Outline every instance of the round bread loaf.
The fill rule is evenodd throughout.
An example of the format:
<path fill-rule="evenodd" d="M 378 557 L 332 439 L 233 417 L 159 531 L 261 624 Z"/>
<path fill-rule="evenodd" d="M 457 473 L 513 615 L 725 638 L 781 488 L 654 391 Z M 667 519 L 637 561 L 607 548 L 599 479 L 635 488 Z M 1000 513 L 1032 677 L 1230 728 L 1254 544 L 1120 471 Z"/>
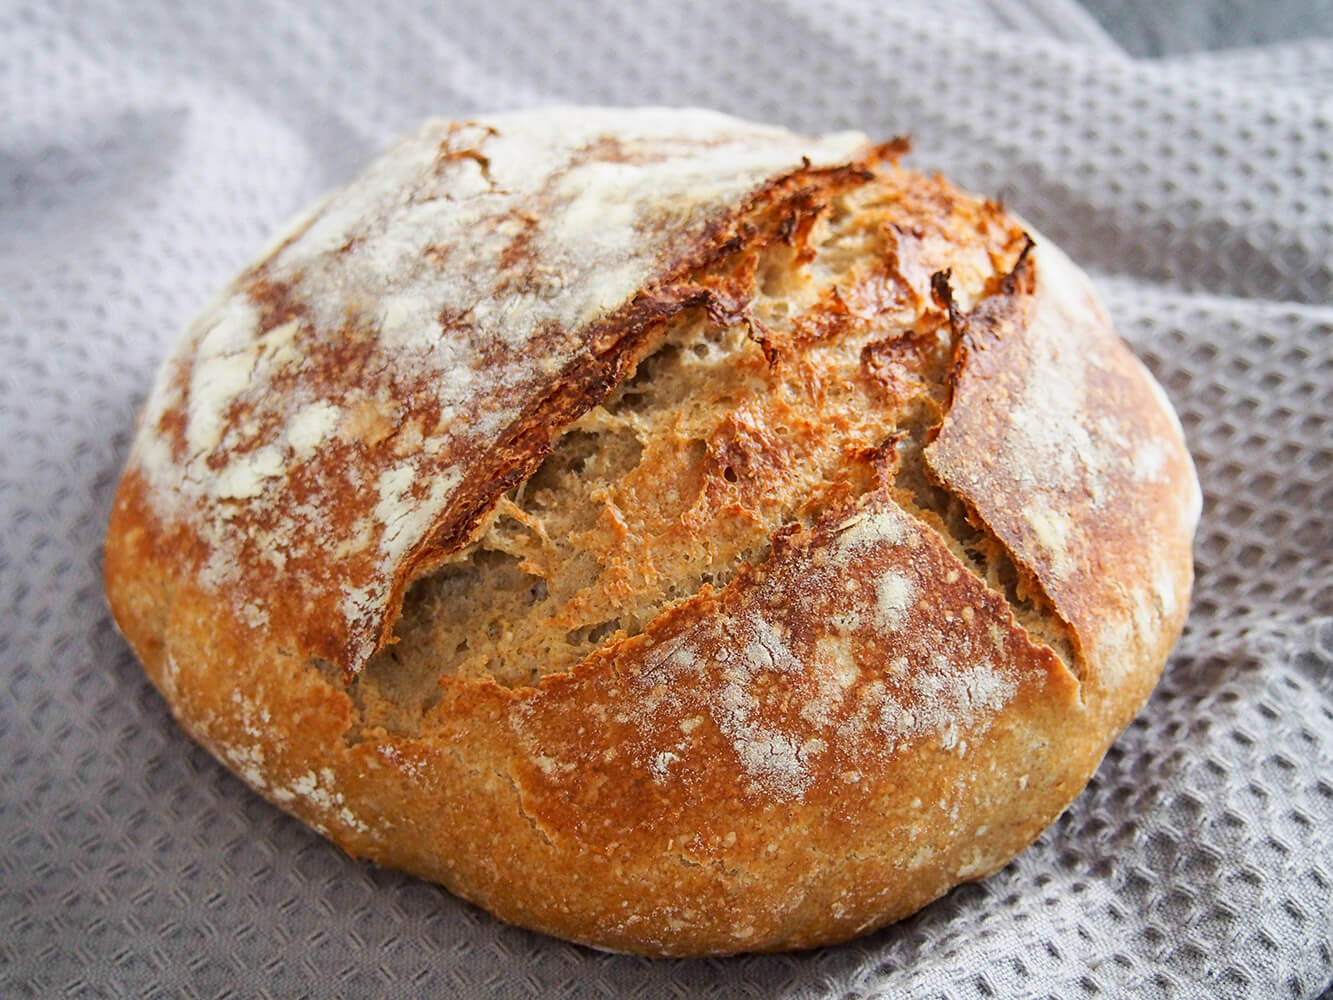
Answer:
<path fill-rule="evenodd" d="M 106 587 L 116 619 L 183 728 L 260 793 L 356 855 L 436 881 L 506 920 L 597 947 L 664 956 L 801 948 L 845 939 L 912 913 L 960 882 L 986 877 L 1031 842 L 1082 789 L 1109 745 L 1147 698 L 1186 616 L 1199 492 L 1178 422 L 1159 388 L 1114 334 L 1083 273 L 1001 206 L 895 164 L 907 143 L 870 144 L 858 133 L 812 139 L 702 111 L 569 109 L 427 124 L 296 223 L 191 324 L 156 379 L 115 501 L 106 548 Z"/>

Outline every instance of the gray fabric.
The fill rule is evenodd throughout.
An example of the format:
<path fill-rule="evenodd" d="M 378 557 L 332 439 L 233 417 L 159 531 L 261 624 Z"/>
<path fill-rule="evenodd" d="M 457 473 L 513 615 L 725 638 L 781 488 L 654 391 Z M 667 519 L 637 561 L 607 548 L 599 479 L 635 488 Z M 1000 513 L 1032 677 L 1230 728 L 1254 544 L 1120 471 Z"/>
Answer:
<path fill-rule="evenodd" d="M 1333 0 L 1193 0 L 1176 3 L 1163 3 L 1158 0 L 1081 0 L 1089 12 L 1128 53 L 1142 57 L 1280 43 L 1314 37 L 1333 38 Z"/>
<path fill-rule="evenodd" d="M 1149 63 L 1128 60 L 1072 2 L 884 6 L 868 0 L 741 7 L 702 1 L 402 6 L 390 12 L 334 2 L 313 17 L 280 0 L 235 10 L 162 1 L 131 6 L 66 2 L 0 9 L 0 594 L 0 996 L 440 995 L 445 996 L 1315 996 L 1333 973 L 1333 531 L 1333 43 L 1319 41 Z M 256 797 L 180 734 L 109 622 L 100 591 L 100 543 L 135 414 L 168 342 L 278 224 L 424 116 L 552 102 L 702 104 L 811 131 L 857 126 L 877 135 L 914 134 L 912 162 L 1004 199 L 1093 271 L 1119 327 L 1157 374 L 1180 409 L 1206 490 L 1193 618 L 1158 692 L 1110 753 L 1086 792 L 1033 848 L 984 884 L 963 887 L 904 923 L 841 947 L 795 955 L 658 963 L 589 951 L 504 926 L 433 886 L 355 862 Z"/>

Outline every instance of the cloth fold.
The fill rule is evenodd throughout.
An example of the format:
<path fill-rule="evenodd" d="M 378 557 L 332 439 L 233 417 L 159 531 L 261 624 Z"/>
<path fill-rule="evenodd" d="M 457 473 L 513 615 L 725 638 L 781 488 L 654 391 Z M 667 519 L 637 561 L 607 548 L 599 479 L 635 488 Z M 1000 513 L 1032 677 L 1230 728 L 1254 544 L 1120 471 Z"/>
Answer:
<path fill-rule="evenodd" d="M 907 997 L 1317 995 L 1333 977 L 1333 255 L 1333 41 L 1144 61 L 1129 59 L 1072 0 L 878 4 L 870 0 L 742 5 L 705 0 L 407 3 L 386 11 L 338 1 L 311 14 L 291 0 L 222 5 L 64 1 L 0 9 L 0 588 L 0 994 L 141 996 L 301 995 Z M 1155 373 L 1180 411 L 1205 490 L 1193 615 L 1160 687 L 1074 804 L 1032 848 L 983 884 L 963 886 L 906 922 L 843 946 L 804 954 L 661 963 L 593 952 L 502 925 L 436 887 L 355 862 L 252 794 L 180 733 L 112 626 L 101 595 L 99 546 L 134 420 L 159 361 L 185 322 L 294 214 L 423 118 L 556 103 L 701 105 L 814 133 L 856 127 L 874 136 L 913 135 L 912 164 L 1001 198 L 1091 271 L 1120 331 Z"/>

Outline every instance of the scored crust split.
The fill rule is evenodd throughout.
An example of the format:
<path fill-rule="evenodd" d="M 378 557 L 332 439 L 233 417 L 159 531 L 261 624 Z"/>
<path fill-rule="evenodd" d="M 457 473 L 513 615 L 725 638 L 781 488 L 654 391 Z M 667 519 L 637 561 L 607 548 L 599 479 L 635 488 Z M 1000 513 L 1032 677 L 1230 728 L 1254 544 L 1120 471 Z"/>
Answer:
<path fill-rule="evenodd" d="M 913 912 L 961 881 L 985 877 L 1030 843 L 1083 788 L 1111 741 L 1144 703 L 1184 622 L 1200 496 L 1179 426 L 1160 389 L 1116 337 L 1081 271 L 1001 207 L 895 164 L 906 143 L 871 144 L 854 132 L 812 139 L 702 111 L 569 109 L 425 125 L 297 223 L 192 324 L 157 376 L 114 506 L 106 550 L 107 590 L 116 619 L 184 728 L 258 791 L 356 855 L 436 880 L 508 921 L 600 947 L 668 956 L 806 947 L 845 939 Z"/>

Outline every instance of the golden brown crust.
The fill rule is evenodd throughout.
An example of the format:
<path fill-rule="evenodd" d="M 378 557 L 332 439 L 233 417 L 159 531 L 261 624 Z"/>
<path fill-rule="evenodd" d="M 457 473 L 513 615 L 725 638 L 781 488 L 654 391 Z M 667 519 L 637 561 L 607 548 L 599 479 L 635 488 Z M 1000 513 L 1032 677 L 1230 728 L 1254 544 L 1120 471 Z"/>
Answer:
<path fill-rule="evenodd" d="M 876 155 L 856 133 L 813 140 L 703 112 L 583 111 L 494 117 L 483 123 L 430 123 L 391 149 L 358 180 L 322 203 L 193 323 L 166 364 L 147 406 L 130 462 L 147 476 L 150 503 L 162 521 L 191 525 L 194 572 L 255 624 L 267 623 L 351 676 L 388 640 L 406 582 L 464 541 L 497 497 L 532 470 L 560 429 L 618 382 L 662 320 L 693 304 L 726 307 L 689 277 L 752 241 L 775 238 L 763 226 L 797 226 L 817 208 L 819 195 L 866 176 L 855 154 Z"/>
<path fill-rule="evenodd" d="M 1053 245 L 1036 244 L 1001 290 L 960 322 L 952 405 L 925 459 L 940 482 L 963 499 L 1032 579 L 1072 631 L 1083 664 L 1082 679 L 1110 714 L 1106 724 L 1121 729 L 1156 681 L 1158 667 L 1183 626 L 1192 579 L 1190 544 L 1201 501 L 1176 417 L 1147 372 L 1115 335 L 1086 278 Z"/>
<path fill-rule="evenodd" d="M 432 878 L 510 920 L 597 946 L 657 954 L 711 954 L 812 946 L 845 938 L 913 912 L 961 880 L 985 877 L 1037 836 L 1083 784 L 1105 747 L 1090 738 L 1077 683 L 1055 656 L 1015 627 L 1006 607 L 938 541 L 882 495 L 787 542 L 771 562 L 721 595 L 704 595 L 661 617 L 646 634 L 536 687 L 512 691 L 490 682 L 451 681 L 428 736 L 344 742 L 356 714 L 345 692 L 235 621 L 219 629 L 212 597 L 187 582 L 174 597 L 166 647 L 144 662 L 188 731 L 270 799 L 316 826 L 352 853 Z M 928 606 L 909 608 L 887 663 L 876 587 L 889 571 L 934 589 Z M 145 557 L 117 545 L 107 558 L 112 576 Z M 117 515 L 130 516 L 132 488 L 123 492 Z M 847 631 L 831 623 L 850 616 L 861 620 Z"/>
<path fill-rule="evenodd" d="M 1044 244 L 954 322 L 957 360 L 949 408 L 926 457 L 931 472 L 1004 547 L 1077 640 L 1074 670 L 1015 619 L 1012 606 L 969 565 L 943 526 L 885 485 L 777 533 L 766 561 L 661 613 L 646 629 L 531 687 L 507 688 L 490 679 L 449 675 L 414 737 L 367 725 L 343 682 L 387 639 L 404 584 L 463 543 L 506 488 L 530 473 L 558 431 L 607 394 L 645 353 L 663 318 L 693 304 L 728 312 L 724 264 L 757 243 L 800 239 L 834 193 L 868 182 L 885 147 L 840 164 L 798 166 L 712 200 L 700 226 L 654 210 L 643 240 L 661 244 L 635 274 L 637 292 L 581 323 L 540 326 L 510 353 L 526 367 L 503 407 L 472 396 L 487 434 L 470 439 L 421 430 L 441 415 L 425 370 L 384 351 L 388 319 L 325 330 L 270 260 L 255 266 L 233 292 L 262 318 L 213 354 L 205 341 L 226 317 L 201 324 L 163 374 L 113 508 L 106 553 L 107 590 L 115 617 L 184 728 L 264 795 L 358 855 L 433 879 L 511 921 L 602 947 L 666 956 L 805 947 L 844 939 L 911 913 L 963 880 L 985 877 L 1033 840 L 1084 785 L 1113 737 L 1144 700 L 1184 619 L 1196 484 L 1174 419 L 1148 376 L 1118 342 L 1074 267 Z M 921 301 L 950 294 L 942 270 L 994 269 L 982 242 L 948 245 L 955 195 L 942 181 L 903 175 L 903 213 L 891 266 Z M 611 131 L 579 147 L 577 167 L 651 165 L 670 144 L 622 141 Z M 223 383 L 248 363 L 248 379 L 273 359 L 263 400 L 237 381 L 216 412 L 190 408 L 195 372 L 212 362 Z M 511 233 L 499 261 L 498 302 L 532 269 L 539 222 L 530 218 Z M 916 375 L 890 340 L 857 358 L 885 392 Z M 491 171 L 482 143 L 443 145 L 429 169 Z M 800 150 L 797 139 L 711 121 L 719 142 Z M 387 581 L 368 620 L 344 613 L 343 601 L 379 573 Z M 420 531 L 382 560 L 392 517 L 411 518 Z M 299 537 L 268 548 L 261 540 L 305 509 Z M 861 284 L 865 301 L 828 301 L 825 313 L 884 309 Z M 303 442 L 336 399 L 338 424 L 304 452 Z M 372 529 L 378 548 L 357 545 L 386 498 L 400 505 Z M 1009 233 L 1015 222 L 990 205 L 978 225 Z M 254 456 L 281 445 L 282 470 L 270 476 Z M 321 223 L 318 215 L 278 248 L 277 257 Z M 818 309 L 796 335 L 820 338 Z M 224 484 L 187 485 L 204 468 Z M 187 484 L 173 503 L 171 474 Z M 458 251 L 430 242 L 435 259 Z"/>

